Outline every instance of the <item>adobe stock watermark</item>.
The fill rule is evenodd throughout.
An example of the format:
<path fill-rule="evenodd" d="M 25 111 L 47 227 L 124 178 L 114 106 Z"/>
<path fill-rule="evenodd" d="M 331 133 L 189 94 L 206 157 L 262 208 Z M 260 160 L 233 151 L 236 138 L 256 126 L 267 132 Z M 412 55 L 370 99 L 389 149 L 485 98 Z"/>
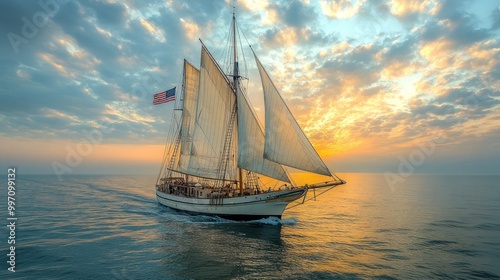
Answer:
<path fill-rule="evenodd" d="M 406 178 L 414 174 L 417 167 L 425 163 L 428 157 L 430 157 L 436 150 L 437 144 L 442 144 L 447 141 L 447 137 L 437 137 L 428 142 L 419 143 L 417 148 L 411 151 L 407 157 L 398 156 L 399 164 L 397 169 L 398 173 L 397 174 L 390 172 L 385 172 L 384 175 L 386 182 L 389 186 L 392 192 L 394 192 L 396 184 L 404 182 Z"/>
<path fill-rule="evenodd" d="M 104 139 L 104 134 L 111 133 L 112 127 L 110 123 L 105 123 L 101 122 L 99 128 L 95 128 L 91 130 L 83 130 L 81 131 L 85 138 L 86 139 L 82 140 L 73 147 L 68 144 L 65 148 L 67 152 L 66 154 L 64 163 L 57 161 L 53 161 L 51 165 L 53 169 L 54 173 L 58 178 L 61 182 L 63 179 L 63 175 L 68 173 L 72 173 L 82 162 L 84 157 L 89 156 L 92 152 L 94 146 L 102 143 Z"/>
<path fill-rule="evenodd" d="M 39 0 L 38 5 L 41 10 L 37 11 L 30 17 L 22 16 L 21 21 L 22 25 L 20 34 L 10 32 L 6 35 L 9 41 L 15 54 L 19 53 L 19 47 L 23 44 L 27 44 L 31 38 L 32 39 L 38 35 L 40 29 L 47 25 L 50 18 L 54 17 L 60 10 L 60 6 L 75 0 Z"/>
<path fill-rule="evenodd" d="M 440 131 L 438 136 L 427 142 L 418 144 L 416 148 L 411 151 L 407 156 L 398 156 L 399 163 L 397 169 L 397 174 L 390 172 L 385 172 L 384 176 L 387 184 L 390 188 L 393 193 L 396 185 L 402 183 L 415 172 L 417 168 L 425 163 L 428 159 L 431 156 L 436 152 L 436 145 L 443 144 L 449 140 L 448 136 L 446 135 L 444 131 Z M 463 99 L 462 108 L 460 111 L 465 113 L 477 110 L 482 99 L 484 99 L 484 96 L 473 95 Z M 463 126 L 463 119 L 467 116 L 463 116 L 456 124 L 456 126 Z M 457 113 L 457 108 L 454 108 L 453 113 Z"/>

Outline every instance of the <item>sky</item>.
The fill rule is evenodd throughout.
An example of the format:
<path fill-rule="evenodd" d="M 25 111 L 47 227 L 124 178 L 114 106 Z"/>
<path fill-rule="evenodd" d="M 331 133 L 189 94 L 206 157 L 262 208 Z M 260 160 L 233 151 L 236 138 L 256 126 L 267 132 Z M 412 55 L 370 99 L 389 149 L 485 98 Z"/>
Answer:
<path fill-rule="evenodd" d="M 395 174 L 409 173 L 500 174 L 500 1 L 374 0 L 315 1 L 311 0 L 274 1 L 266 0 L 236 0 L 237 22 L 243 35 L 241 59 L 247 62 L 248 92 L 258 114 L 263 116 L 262 91 L 255 64 L 247 46 L 252 45 L 300 125 L 330 169 L 335 172 L 379 172 Z M 222 59 L 231 20 L 234 2 L 226 0 L 200 1 L 94 1 L 60 0 L 20 1 L 0 1 L 0 156 L 0 168 L 17 167 L 18 173 L 53 174 L 156 174 L 159 169 L 174 103 L 152 106 L 152 95 L 180 84 L 183 59 L 199 66 L 201 39 L 217 59 Z"/>

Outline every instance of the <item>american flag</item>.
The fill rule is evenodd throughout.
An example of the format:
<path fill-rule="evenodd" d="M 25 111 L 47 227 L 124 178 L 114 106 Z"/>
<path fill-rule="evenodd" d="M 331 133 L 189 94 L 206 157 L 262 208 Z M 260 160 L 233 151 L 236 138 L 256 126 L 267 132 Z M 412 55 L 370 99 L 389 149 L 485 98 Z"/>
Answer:
<path fill-rule="evenodd" d="M 153 105 L 156 105 L 169 102 L 175 100 L 175 91 L 176 87 L 166 91 L 155 94 L 154 95 Z"/>

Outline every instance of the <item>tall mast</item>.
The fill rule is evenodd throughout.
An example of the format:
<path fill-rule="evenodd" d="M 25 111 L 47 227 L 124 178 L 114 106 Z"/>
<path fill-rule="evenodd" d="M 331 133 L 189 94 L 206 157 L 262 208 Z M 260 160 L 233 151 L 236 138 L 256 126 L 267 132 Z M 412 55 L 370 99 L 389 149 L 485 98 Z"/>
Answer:
<path fill-rule="evenodd" d="M 233 18 L 232 22 L 233 34 L 233 55 L 234 61 L 233 80 L 236 91 L 238 90 L 239 77 L 239 73 L 237 57 L 237 47 L 236 28 L 236 20 L 235 16 L 234 7 L 233 8 Z"/>
<path fill-rule="evenodd" d="M 236 28 L 235 7 L 234 5 L 233 7 L 233 17 L 232 21 L 233 37 L 233 54 L 234 62 L 233 79 L 233 83 L 235 88 L 236 98 L 238 98 L 239 82 L 239 71 L 237 57 L 237 47 Z M 238 181 L 240 193 L 240 195 L 243 195 L 243 183 L 242 172 L 241 168 L 238 168 L 238 175 L 239 179 Z"/>

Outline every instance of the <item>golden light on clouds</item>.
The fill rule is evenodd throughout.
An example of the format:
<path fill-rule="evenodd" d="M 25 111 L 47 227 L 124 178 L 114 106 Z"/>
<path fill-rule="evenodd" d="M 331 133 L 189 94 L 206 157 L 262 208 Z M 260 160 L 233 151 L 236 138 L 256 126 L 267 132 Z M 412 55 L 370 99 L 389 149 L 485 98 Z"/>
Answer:
<path fill-rule="evenodd" d="M 391 13 L 398 16 L 405 16 L 412 13 L 424 13 L 428 12 L 432 14 L 438 10 L 438 2 L 435 0 L 391 0 L 388 5 L 389 5 Z"/>
<path fill-rule="evenodd" d="M 416 88 L 416 82 L 421 79 L 420 75 L 416 74 L 414 75 L 407 75 L 397 80 L 397 81 L 400 86 L 399 91 L 398 89 L 399 95 L 397 96 L 402 96 L 403 98 L 408 99 L 416 95 L 418 92 Z M 405 102 L 398 102 L 402 105 L 405 105 Z"/>
<path fill-rule="evenodd" d="M 54 40 L 58 45 L 66 50 L 75 60 L 72 61 L 73 64 L 87 69 L 91 69 L 95 67 L 102 62 L 92 54 L 83 48 L 80 47 L 75 39 L 69 36 L 61 34 L 56 33 L 54 36 Z M 53 63 L 52 59 L 45 57 L 45 60 L 50 63 Z M 62 64 L 65 62 L 58 62 Z"/>
<path fill-rule="evenodd" d="M 141 25 L 151 34 L 154 34 L 155 30 L 155 27 L 145 19 L 141 18 L 140 21 Z"/>
<path fill-rule="evenodd" d="M 419 63 L 415 62 L 411 62 L 399 60 L 394 60 L 383 69 L 381 73 L 383 79 L 396 79 L 402 77 L 411 75 L 415 73 L 421 69 L 421 65 Z"/>
<path fill-rule="evenodd" d="M 242 8 L 253 13 L 261 13 L 261 23 L 265 25 L 276 25 L 280 21 L 277 10 L 273 8 L 269 0 L 238 0 L 237 3 L 237 7 Z M 233 6 L 233 0 L 224 0 L 229 5 Z"/>
<path fill-rule="evenodd" d="M 266 10 L 266 9 L 269 5 L 269 1 L 267 0 L 238 0 L 238 5 L 247 10 L 254 12 Z M 226 0 L 226 4 L 230 2 L 231 5 L 233 5 L 233 1 L 231 0 Z"/>
<path fill-rule="evenodd" d="M 123 121 L 127 121 L 141 124 L 147 127 L 151 126 L 150 123 L 152 123 L 156 120 L 151 116 L 147 115 L 137 114 L 139 113 L 124 101 L 114 101 L 105 105 L 107 114 L 117 116 L 119 120 Z"/>
<path fill-rule="evenodd" d="M 337 106 L 341 101 L 336 99 L 334 94 L 330 99 L 320 98 L 316 99 L 308 108 L 304 115 L 298 116 L 298 120 L 301 124 L 305 132 L 309 137 L 314 146 L 318 151 L 318 153 L 327 158 L 338 155 L 349 153 L 358 148 L 363 144 L 364 140 L 358 136 L 352 128 L 362 116 L 361 110 L 353 108 L 348 111 L 345 111 L 349 106 Z M 351 101 L 349 104 L 353 104 Z"/>
<path fill-rule="evenodd" d="M 68 114 L 61 111 L 56 110 L 47 108 L 43 108 L 42 111 L 46 117 L 53 118 L 64 119 L 68 120 L 72 122 L 72 124 L 76 124 L 80 123 L 80 121 L 78 117 L 73 115 Z"/>
<path fill-rule="evenodd" d="M 99 27 L 100 26 L 96 26 L 96 30 L 101 34 L 106 37 L 111 38 L 112 36 L 111 32 L 108 31 L 104 29 Z"/>
<path fill-rule="evenodd" d="M 186 20 L 182 18 L 180 20 L 183 27 L 185 31 L 185 33 L 188 39 L 193 40 L 199 37 L 200 29 L 197 24 Z"/>
<path fill-rule="evenodd" d="M 63 65 L 64 63 L 58 58 L 49 53 L 38 53 L 38 57 L 43 61 L 50 65 L 55 69 L 61 74 L 65 76 L 70 76 L 70 73 L 67 72 L 65 67 Z"/>
<path fill-rule="evenodd" d="M 319 2 L 322 10 L 324 14 L 331 18 L 346 19 L 352 17 L 358 13 L 360 9 L 367 0 L 350 0 L 328 1 L 323 1 L 325 0 Z"/>
<path fill-rule="evenodd" d="M 152 23 L 147 20 L 143 18 L 142 18 L 139 20 L 144 29 L 147 30 L 150 35 L 160 42 L 165 42 L 166 40 L 164 32 L 159 28 Z"/>
<path fill-rule="evenodd" d="M 273 25 L 278 23 L 279 21 L 279 19 L 277 11 L 274 9 L 268 9 L 265 11 L 265 15 L 262 20 L 263 24 L 269 25 Z"/>
<path fill-rule="evenodd" d="M 351 46 L 349 42 L 345 41 L 343 41 L 341 42 L 333 45 L 330 50 L 330 53 L 334 55 L 345 53 Z"/>
<path fill-rule="evenodd" d="M 448 68 L 452 66 L 457 62 L 462 60 L 455 56 L 455 53 L 450 51 L 453 46 L 453 42 L 449 40 L 444 38 L 440 38 L 440 39 L 433 41 L 423 43 L 422 47 L 421 47 L 419 52 L 422 58 L 423 58 L 432 66 L 438 68 Z"/>
<path fill-rule="evenodd" d="M 469 57 L 467 64 L 470 68 L 483 71 L 490 71 L 494 69 L 500 62 L 500 48 L 497 41 L 493 39 L 483 42 L 479 42 L 469 47 L 465 52 Z"/>
<path fill-rule="evenodd" d="M 298 36 L 297 31 L 295 28 L 291 27 L 287 27 L 284 29 L 279 30 L 277 35 L 276 37 L 276 41 L 283 46 L 289 46 L 295 44 L 298 40 Z"/>

